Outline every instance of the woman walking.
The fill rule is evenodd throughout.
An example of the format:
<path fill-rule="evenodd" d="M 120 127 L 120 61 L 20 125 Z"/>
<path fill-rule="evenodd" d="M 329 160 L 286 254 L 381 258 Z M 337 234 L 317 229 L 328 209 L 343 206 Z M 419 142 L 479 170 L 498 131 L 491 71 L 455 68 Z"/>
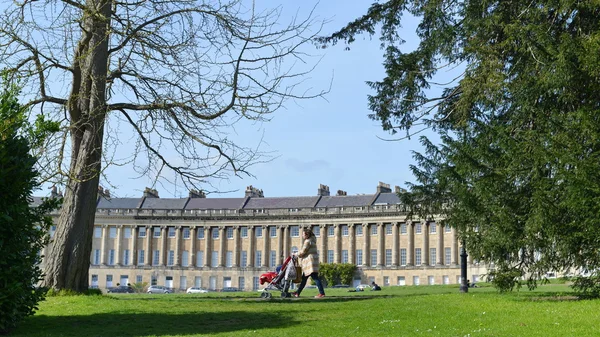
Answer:
<path fill-rule="evenodd" d="M 297 291 L 292 295 L 295 297 L 299 297 L 306 284 L 309 276 L 314 280 L 320 293 L 314 298 L 322 298 L 326 296 L 321 282 L 318 276 L 319 266 L 319 261 L 318 252 L 316 244 L 316 237 L 310 228 L 303 228 L 303 237 L 304 241 L 302 249 L 297 255 L 301 260 L 301 265 L 303 273 L 301 282 Z"/>

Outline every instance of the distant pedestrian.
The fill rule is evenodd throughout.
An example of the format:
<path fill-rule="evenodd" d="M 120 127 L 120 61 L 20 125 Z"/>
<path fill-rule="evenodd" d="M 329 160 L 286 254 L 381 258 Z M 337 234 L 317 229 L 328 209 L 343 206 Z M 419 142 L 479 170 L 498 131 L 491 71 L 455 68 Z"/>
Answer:
<path fill-rule="evenodd" d="M 381 287 L 374 282 L 372 282 L 371 286 L 371 290 L 374 291 L 380 291 L 381 289 Z"/>

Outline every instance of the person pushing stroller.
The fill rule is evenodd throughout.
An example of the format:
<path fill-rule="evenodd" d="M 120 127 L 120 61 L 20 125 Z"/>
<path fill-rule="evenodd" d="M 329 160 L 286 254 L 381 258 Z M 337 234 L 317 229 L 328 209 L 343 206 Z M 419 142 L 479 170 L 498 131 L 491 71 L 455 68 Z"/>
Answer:
<path fill-rule="evenodd" d="M 309 276 L 314 280 L 320 293 L 314 298 L 322 298 L 326 296 L 318 274 L 319 268 L 319 258 L 316 243 L 316 237 L 310 228 L 303 228 L 303 237 L 304 241 L 302 250 L 296 254 L 301 260 L 301 264 L 303 275 L 297 290 L 293 295 L 295 297 L 300 297 L 300 295 L 305 286 Z"/>

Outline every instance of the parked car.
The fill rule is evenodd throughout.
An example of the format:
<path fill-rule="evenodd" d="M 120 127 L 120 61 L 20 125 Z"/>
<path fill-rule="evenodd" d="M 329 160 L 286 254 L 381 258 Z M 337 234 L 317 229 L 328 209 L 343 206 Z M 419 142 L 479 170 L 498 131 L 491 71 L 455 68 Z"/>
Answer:
<path fill-rule="evenodd" d="M 153 285 L 148 288 L 147 293 L 152 294 L 163 294 L 172 293 L 172 290 L 164 286 L 154 285 Z"/>
<path fill-rule="evenodd" d="M 133 293 L 135 292 L 133 288 L 130 286 L 118 286 L 116 287 L 108 288 L 107 293 Z"/>
<path fill-rule="evenodd" d="M 366 284 L 358 284 L 360 285 L 356 286 L 356 291 L 363 291 L 367 289 L 370 289 L 371 287 L 370 285 Z"/>
<path fill-rule="evenodd" d="M 221 292 L 238 292 L 239 290 L 238 288 L 232 287 L 226 287 L 222 289 Z"/>
<path fill-rule="evenodd" d="M 189 287 L 186 291 L 186 293 L 190 294 L 193 293 L 208 293 L 208 290 L 204 288 L 198 287 Z"/>

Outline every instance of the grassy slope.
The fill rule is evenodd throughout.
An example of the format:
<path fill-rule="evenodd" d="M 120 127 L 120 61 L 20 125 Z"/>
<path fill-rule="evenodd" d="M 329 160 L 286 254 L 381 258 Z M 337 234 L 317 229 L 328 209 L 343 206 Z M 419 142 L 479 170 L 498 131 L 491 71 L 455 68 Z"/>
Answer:
<path fill-rule="evenodd" d="M 599 336 L 600 300 L 575 301 L 569 298 L 569 288 L 563 285 L 545 285 L 532 292 L 525 290 L 508 294 L 498 294 L 491 288 L 470 289 L 469 294 L 459 294 L 457 288 L 447 286 L 387 287 L 381 292 L 348 293 L 346 289 L 327 289 L 327 298 L 322 300 L 313 299 L 315 289 L 307 289 L 301 299 L 265 300 L 258 298 L 258 293 L 175 295 L 118 294 L 111 296 L 80 296 L 52 297 L 41 303 L 39 312 L 28 319 L 14 332 L 13 336 L 292 336 L 509 336 Z"/>

